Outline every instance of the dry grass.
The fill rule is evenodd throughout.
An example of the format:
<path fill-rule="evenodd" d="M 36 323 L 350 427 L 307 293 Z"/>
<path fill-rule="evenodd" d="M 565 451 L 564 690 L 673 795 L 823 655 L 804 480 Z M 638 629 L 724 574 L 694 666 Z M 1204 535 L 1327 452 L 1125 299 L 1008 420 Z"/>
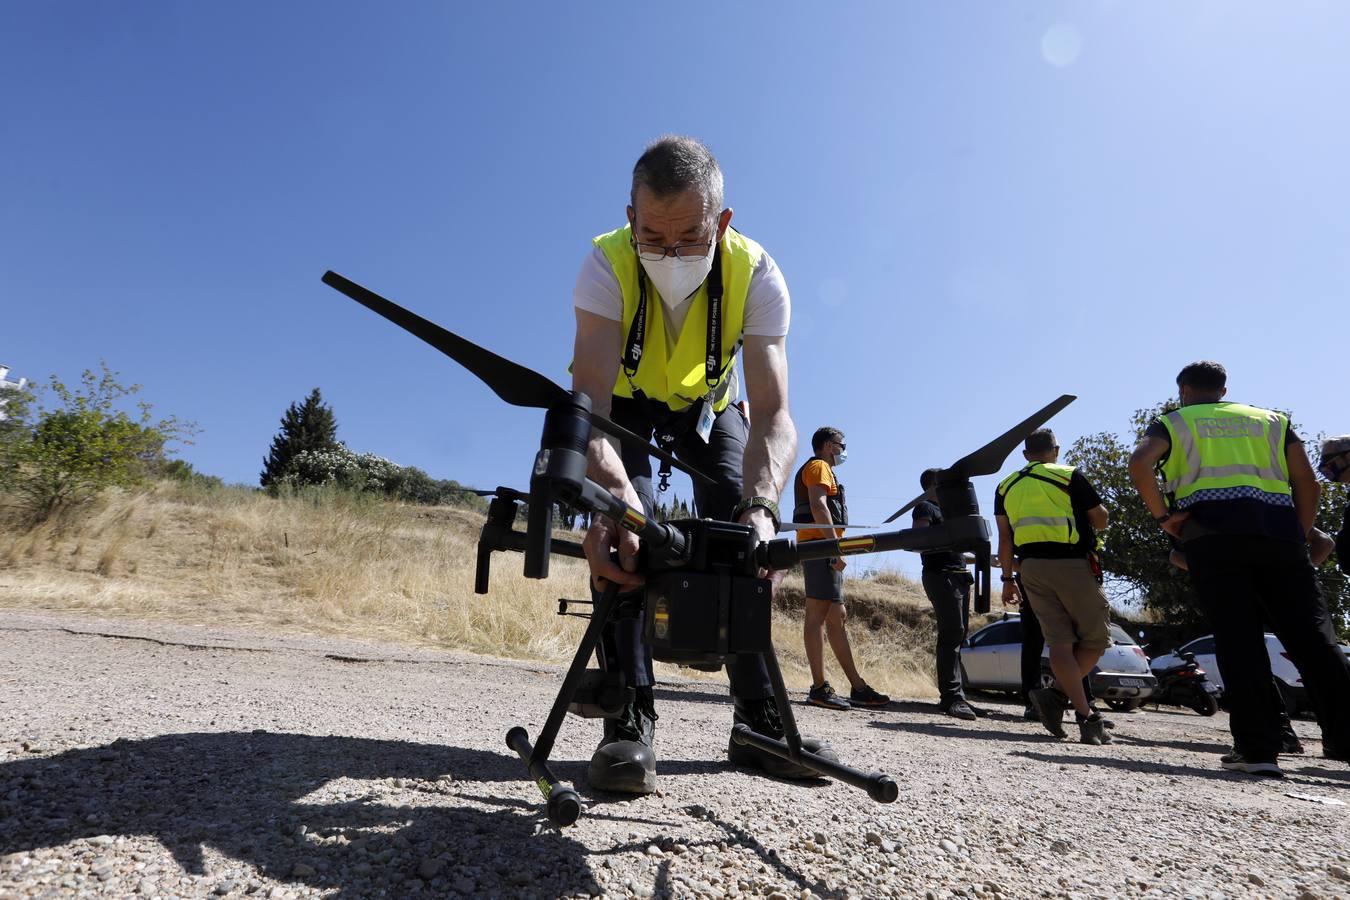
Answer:
<path fill-rule="evenodd" d="M 89 610 L 102 614 L 383 638 L 515 658 L 568 662 L 585 622 L 555 615 L 557 597 L 585 597 L 585 569 L 578 561 L 555 556 L 548 581 L 524 580 L 518 555 L 494 555 L 491 594 L 482 597 L 472 592 L 476 540 L 482 514 L 453 507 L 402 507 L 329 491 L 280 500 L 242 489 L 192 489 L 165 483 L 140 492 L 112 494 L 93 507 L 66 513 L 31 529 L 6 525 L 0 533 L 0 594 L 7 605 Z M 851 640 L 860 671 L 877 688 L 905 696 L 933 696 L 932 615 L 919 586 L 893 572 L 846 582 Z M 788 686 L 803 690 L 809 679 L 802 643 L 802 581 L 799 573 L 789 573 L 775 603 L 774 636 Z M 827 668 L 836 685 L 845 684 L 827 648 Z"/>

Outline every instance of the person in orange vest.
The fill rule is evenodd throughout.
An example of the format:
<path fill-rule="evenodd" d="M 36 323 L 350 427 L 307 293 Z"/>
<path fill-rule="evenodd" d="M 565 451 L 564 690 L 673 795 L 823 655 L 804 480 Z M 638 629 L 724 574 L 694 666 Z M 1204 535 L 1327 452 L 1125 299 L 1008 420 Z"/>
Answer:
<path fill-rule="evenodd" d="M 807 702 L 827 709 L 846 710 L 852 706 L 881 707 L 889 703 L 889 697 L 876 691 L 863 680 L 856 667 L 846 629 L 846 609 L 843 596 L 843 574 L 846 564 L 842 557 L 807 560 L 803 562 L 806 602 L 804 621 L 804 644 L 812 679 Z M 838 429 L 826 426 L 817 429 L 812 438 L 813 456 L 798 471 L 794 479 L 794 523 L 816 523 L 827 526 L 819 530 L 805 529 L 798 533 L 799 542 L 843 537 L 843 528 L 832 527 L 847 525 L 847 506 L 844 488 L 835 478 L 834 468 L 843 464 L 847 456 L 844 434 Z M 830 645 L 851 686 L 848 699 L 839 696 L 824 676 L 822 632 L 828 636 Z"/>

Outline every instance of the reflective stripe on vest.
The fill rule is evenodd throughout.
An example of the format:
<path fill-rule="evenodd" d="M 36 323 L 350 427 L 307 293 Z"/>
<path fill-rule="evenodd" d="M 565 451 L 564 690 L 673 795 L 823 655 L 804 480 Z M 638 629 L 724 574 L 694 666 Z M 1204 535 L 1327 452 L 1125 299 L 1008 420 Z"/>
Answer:
<path fill-rule="evenodd" d="M 1013 532 L 1014 545 L 1021 546 L 1034 543 L 1054 543 L 1077 544 L 1080 538 L 1069 492 L 1069 484 L 1075 468 L 1069 466 L 1037 462 L 1004 479 L 997 488 L 1004 501 L 1004 509 Z"/>
<path fill-rule="evenodd" d="M 620 368 L 613 395 L 630 398 L 636 389 L 652 400 L 668 404 L 673 409 L 683 409 L 708 393 L 706 378 L 708 296 L 706 282 L 688 302 L 688 311 L 672 349 L 667 338 L 668 314 L 654 285 L 647 279 L 647 321 L 643 352 L 635 375 L 630 378 Z M 714 395 L 714 410 L 720 412 L 734 399 L 734 366 L 727 365 L 743 336 L 745 308 L 751 278 L 764 252 L 757 243 L 728 227 L 720 244 L 723 295 L 720 376 Z M 641 290 L 639 275 L 640 264 L 632 245 L 631 225 L 594 238 L 592 243 L 604 253 L 621 287 L 623 302 L 622 334 L 628 334 L 638 309 Z"/>
<path fill-rule="evenodd" d="M 1198 502 L 1239 499 L 1253 499 L 1279 506 L 1292 506 L 1292 497 L 1284 448 L 1289 426 L 1288 419 L 1278 412 L 1232 403 L 1192 404 L 1168 413 L 1160 418 L 1168 432 L 1173 447 L 1161 468 L 1165 491 L 1173 496 L 1177 509 L 1184 509 Z"/>

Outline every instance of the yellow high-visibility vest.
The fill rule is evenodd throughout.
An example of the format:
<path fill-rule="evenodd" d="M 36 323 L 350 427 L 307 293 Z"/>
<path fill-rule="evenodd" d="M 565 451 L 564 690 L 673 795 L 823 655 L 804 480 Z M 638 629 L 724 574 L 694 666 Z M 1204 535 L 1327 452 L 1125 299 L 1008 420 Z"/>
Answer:
<path fill-rule="evenodd" d="M 668 404 L 672 409 L 683 409 L 710 392 L 706 377 L 708 304 L 706 280 L 689 302 L 689 309 L 672 348 L 666 336 L 668 325 L 663 302 L 650 279 L 646 279 L 646 333 L 636 373 L 630 377 L 621 367 L 613 395 L 630 398 L 637 389 L 650 399 Z M 721 351 L 716 367 L 719 374 L 713 389 L 715 411 L 721 412 L 733 398 L 733 357 L 743 338 L 745 306 L 751 278 L 764 252 L 758 243 L 728 228 L 720 244 L 721 279 L 723 284 Z M 592 239 L 607 258 L 621 287 L 623 300 L 623 335 L 628 335 L 638 310 L 641 291 L 639 275 L 641 265 L 632 242 L 631 225 Z"/>
<path fill-rule="evenodd" d="M 1240 499 L 1254 499 L 1277 506 L 1293 506 L 1285 448 L 1289 425 L 1288 417 L 1273 411 L 1234 403 L 1220 402 L 1185 406 L 1159 417 L 1168 432 L 1172 447 L 1161 468 L 1165 491 L 1174 497 L 1175 509 L 1182 510 L 1196 503 Z"/>
<path fill-rule="evenodd" d="M 1019 546 L 1035 543 L 1061 543 L 1071 545 L 1077 544 L 1080 538 L 1068 488 L 1075 467 L 1041 462 L 1034 462 L 1004 479 L 996 490 L 1004 501 L 1004 509 L 1013 532 L 1014 543 Z"/>

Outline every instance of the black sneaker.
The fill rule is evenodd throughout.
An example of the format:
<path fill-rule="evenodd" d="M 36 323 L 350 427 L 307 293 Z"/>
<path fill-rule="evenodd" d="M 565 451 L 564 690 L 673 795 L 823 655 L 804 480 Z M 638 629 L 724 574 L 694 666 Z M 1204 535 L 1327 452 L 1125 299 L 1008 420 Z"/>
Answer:
<path fill-rule="evenodd" d="M 1067 708 L 1066 698 L 1053 688 L 1042 688 L 1029 692 L 1029 697 L 1032 705 L 1037 711 L 1039 720 L 1047 730 L 1056 737 L 1061 738 L 1068 737 L 1063 727 L 1063 715 Z"/>
<path fill-rule="evenodd" d="M 978 717 L 977 713 L 966 700 L 962 698 L 958 698 L 947 704 L 941 706 L 943 712 L 950 717 L 965 721 L 975 721 Z"/>
<path fill-rule="evenodd" d="M 788 760 L 763 751 L 750 745 L 740 744 L 731 739 L 728 746 L 728 757 L 734 765 L 758 767 L 769 775 L 791 779 L 821 778 L 818 773 Z M 759 734 L 778 740 L 783 740 L 784 736 L 780 718 L 775 700 L 771 697 L 757 700 L 734 699 L 733 725 L 745 724 Z M 828 743 L 803 736 L 801 740 L 802 749 L 819 755 L 837 763 L 838 758 Z"/>
<path fill-rule="evenodd" d="M 819 686 L 812 686 L 808 693 L 808 703 L 827 709 L 840 710 L 847 710 L 851 708 L 850 701 L 838 695 L 827 680 Z"/>
<path fill-rule="evenodd" d="M 890 697 L 875 691 L 870 685 L 864 684 L 860 687 L 851 688 L 849 699 L 850 705 L 869 707 L 883 707 L 890 703 Z"/>
<path fill-rule="evenodd" d="M 1284 774 L 1276 759 L 1260 760 L 1248 759 L 1241 754 L 1235 751 L 1221 757 L 1221 767 L 1227 770 L 1241 772 L 1246 774 L 1266 777 L 1283 778 Z"/>
<path fill-rule="evenodd" d="M 656 714 L 650 692 L 639 689 L 637 699 L 624 707 L 618 718 L 604 718 L 604 735 L 591 760 L 588 775 L 591 786 L 599 790 L 640 795 L 652 793 L 656 786 L 656 761 L 653 749 Z"/>
<path fill-rule="evenodd" d="M 1035 707 L 1028 703 L 1023 712 L 1023 720 L 1035 722 L 1040 720 L 1040 716 Z"/>
<path fill-rule="evenodd" d="M 1304 755 L 1305 749 L 1297 735 L 1290 731 L 1283 734 L 1280 753 L 1290 755 Z"/>

